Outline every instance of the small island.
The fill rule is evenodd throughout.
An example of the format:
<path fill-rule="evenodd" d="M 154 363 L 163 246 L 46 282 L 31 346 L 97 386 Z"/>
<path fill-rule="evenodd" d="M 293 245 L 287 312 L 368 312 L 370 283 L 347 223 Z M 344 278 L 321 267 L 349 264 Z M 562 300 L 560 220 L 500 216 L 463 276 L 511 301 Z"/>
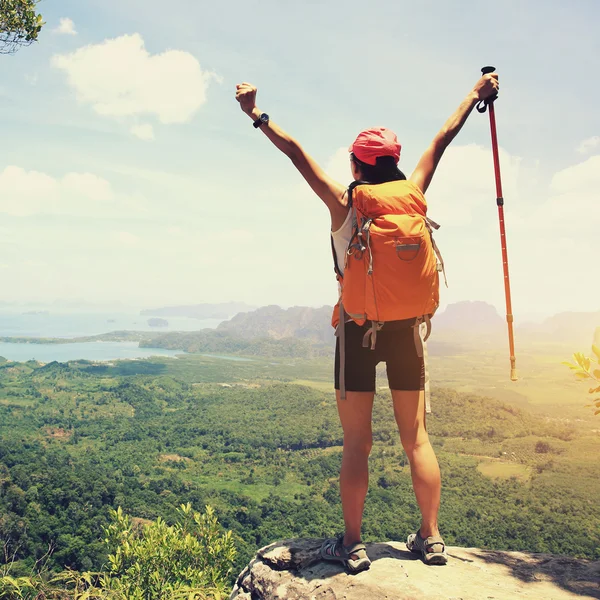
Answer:
<path fill-rule="evenodd" d="M 164 319 L 160 318 L 151 318 L 147 320 L 147 324 L 152 327 L 168 327 L 169 325 L 168 321 Z"/>

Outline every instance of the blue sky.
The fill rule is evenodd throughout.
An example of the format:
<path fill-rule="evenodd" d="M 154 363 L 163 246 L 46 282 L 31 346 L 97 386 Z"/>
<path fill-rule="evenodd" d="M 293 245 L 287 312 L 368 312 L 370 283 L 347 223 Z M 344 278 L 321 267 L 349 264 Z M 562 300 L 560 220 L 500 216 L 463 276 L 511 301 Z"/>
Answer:
<path fill-rule="evenodd" d="M 426 2 L 233 2 L 77 0 L 39 3 L 46 24 L 38 43 L 10 57 L 1 56 L 0 107 L 0 276 L 3 283 L 0 300 L 45 303 L 61 298 L 139 306 L 242 300 L 253 304 L 314 305 L 336 302 L 336 290 L 329 249 L 327 212 L 290 165 L 240 111 L 234 99 L 235 83 L 248 80 L 259 86 L 258 105 L 305 146 L 332 174 L 345 182 L 350 180 L 346 148 L 361 129 L 379 124 L 395 129 L 403 145 L 401 167 L 409 174 L 427 144 L 474 84 L 482 65 L 493 63 L 500 73 L 501 91 L 497 114 L 506 202 L 509 251 L 516 315 L 545 315 L 564 310 L 597 310 L 600 287 L 597 276 L 600 221 L 600 119 L 597 108 L 600 86 L 594 74 L 600 50 L 596 28 L 600 6 L 592 0 L 572 3 L 504 0 L 496 3 Z M 449 286 L 442 301 L 485 300 L 503 310 L 502 272 L 487 116 L 473 114 L 445 157 L 428 196 L 431 217 L 443 225 L 437 239 L 448 266 Z"/>

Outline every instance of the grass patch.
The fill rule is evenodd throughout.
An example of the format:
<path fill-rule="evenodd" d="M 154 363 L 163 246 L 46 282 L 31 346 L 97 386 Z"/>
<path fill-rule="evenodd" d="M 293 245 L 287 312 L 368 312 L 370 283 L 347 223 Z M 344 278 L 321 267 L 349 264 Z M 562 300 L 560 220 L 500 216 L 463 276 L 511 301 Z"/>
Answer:
<path fill-rule="evenodd" d="M 480 463 L 477 468 L 483 475 L 492 479 L 509 479 L 513 477 L 521 481 L 526 482 L 531 478 L 532 470 L 530 467 L 519 463 L 505 462 L 498 460 L 491 460 Z"/>
<path fill-rule="evenodd" d="M 291 382 L 293 384 L 305 386 L 310 387 L 319 391 L 326 392 L 333 392 L 333 381 L 319 381 L 304 379 L 298 379 Z"/>

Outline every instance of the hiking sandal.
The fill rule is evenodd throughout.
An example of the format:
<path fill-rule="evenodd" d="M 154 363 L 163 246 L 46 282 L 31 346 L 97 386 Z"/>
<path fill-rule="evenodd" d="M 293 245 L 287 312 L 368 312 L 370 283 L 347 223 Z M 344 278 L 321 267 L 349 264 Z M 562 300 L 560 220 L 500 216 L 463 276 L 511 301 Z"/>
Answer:
<path fill-rule="evenodd" d="M 440 536 L 430 536 L 425 539 L 421 537 L 420 530 L 417 533 L 409 535 L 407 541 L 407 548 L 412 552 L 421 554 L 423 562 L 428 565 L 446 565 L 448 561 L 445 544 L 443 540 Z"/>
<path fill-rule="evenodd" d="M 343 543 L 344 534 L 340 534 L 338 537 L 325 540 L 322 545 L 320 551 L 321 558 L 325 560 L 342 562 L 351 573 L 357 573 L 366 570 L 370 568 L 371 562 L 367 554 L 365 545 L 361 542 L 355 544 L 350 546 L 345 546 Z"/>

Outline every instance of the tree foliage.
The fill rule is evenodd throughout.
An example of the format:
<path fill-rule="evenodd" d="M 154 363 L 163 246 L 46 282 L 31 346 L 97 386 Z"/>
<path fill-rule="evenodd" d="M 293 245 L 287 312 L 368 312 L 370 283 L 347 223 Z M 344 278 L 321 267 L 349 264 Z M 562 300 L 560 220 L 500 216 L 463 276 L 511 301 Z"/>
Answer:
<path fill-rule="evenodd" d="M 600 348 L 593 344 L 592 349 L 594 354 L 594 358 L 590 358 L 581 353 L 576 353 L 573 355 L 574 363 L 564 362 L 574 373 L 577 378 L 581 380 L 587 380 L 592 384 L 587 393 L 593 395 L 600 394 Z M 600 414 L 600 395 L 592 399 L 592 404 L 586 406 L 595 409 L 595 415 Z"/>
<path fill-rule="evenodd" d="M 19 47 L 29 45 L 37 40 L 39 34 L 44 24 L 41 14 L 37 13 L 36 7 L 39 0 L 0 0 L 0 54 L 10 54 L 15 52 Z"/>
<path fill-rule="evenodd" d="M 110 568 L 100 579 L 102 588 L 114 590 L 124 598 L 135 600 L 159 600 L 166 597 L 187 594 L 186 599 L 192 592 L 219 597 L 224 594 L 235 556 L 231 531 L 221 534 L 214 511 L 210 506 L 204 514 L 193 511 L 189 503 L 180 506 L 176 523 L 171 527 L 160 517 L 152 523 L 136 527 L 129 516 L 125 515 L 120 508 L 110 512 L 113 520 L 106 530 L 106 544 L 115 550 L 108 556 Z"/>
<path fill-rule="evenodd" d="M 0 597 L 9 600 L 49 599 L 80 600 L 96 599 L 117 600 L 219 600 L 226 597 L 226 590 L 235 555 L 231 532 L 221 533 L 213 508 L 207 506 L 204 514 L 194 511 L 189 503 L 180 506 L 176 523 L 170 527 L 160 516 L 156 521 L 143 524 L 137 523 L 119 508 L 110 511 L 112 521 L 105 529 L 105 542 L 109 550 L 107 571 L 96 573 L 67 570 L 51 578 L 40 573 L 30 576 L 12 577 L 7 569 L 0 579 Z"/>
<path fill-rule="evenodd" d="M 187 547 L 183 533 L 198 526 L 181 513 L 181 505 L 213 506 L 219 522 L 230 534 L 238 553 L 232 573 L 239 573 L 259 548 L 281 538 L 329 536 L 343 527 L 338 484 L 342 438 L 333 392 L 275 380 L 289 367 L 269 361 L 272 380 L 241 379 L 239 371 L 249 376 L 259 362 L 207 361 L 205 375 L 211 383 L 191 383 L 149 371 L 101 368 L 83 361 L 66 364 L 0 363 L 0 551 L 5 544 L 6 554 L 0 557 L 0 575 L 14 578 L 3 583 L 23 590 L 5 598 L 37 598 L 26 583 L 43 568 L 35 583 L 47 598 L 73 599 L 96 588 L 123 596 L 129 586 L 179 581 L 180 591 L 198 582 L 181 578 L 191 564 L 206 575 L 206 595 L 216 580 L 201 564 L 193 539 Z M 448 545 L 545 552 L 600 559 L 600 516 L 589 510 L 600 494 L 600 464 L 589 459 L 600 451 L 600 441 L 587 425 L 540 417 L 500 401 L 446 389 L 435 389 L 428 428 L 441 464 L 444 480 L 441 522 Z M 399 440 L 388 392 L 378 394 L 373 413 L 374 447 L 370 461 L 372 478 L 365 510 L 365 540 L 402 539 L 420 524 L 407 462 Z M 45 590 L 61 572 L 63 596 Z M 480 470 L 481 462 L 494 464 L 496 476 Z M 164 540 L 170 543 L 156 555 L 149 551 Z M 139 523 L 154 527 L 140 537 Z M 511 476 L 517 466 L 524 475 L 520 480 Z"/>

